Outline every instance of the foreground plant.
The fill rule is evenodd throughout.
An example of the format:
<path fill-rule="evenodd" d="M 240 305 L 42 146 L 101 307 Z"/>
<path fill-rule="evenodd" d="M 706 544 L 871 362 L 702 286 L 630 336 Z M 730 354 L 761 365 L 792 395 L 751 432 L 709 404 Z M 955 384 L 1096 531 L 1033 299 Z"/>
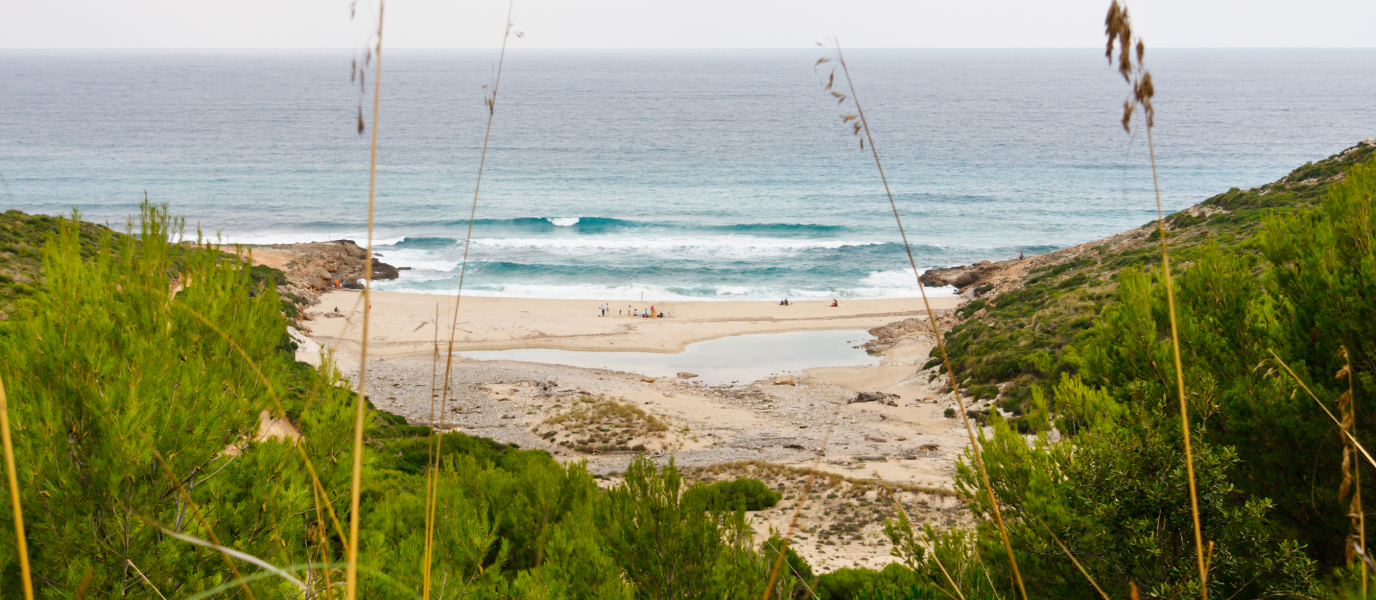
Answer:
<path fill-rule="evenodd" d="M 348 544 L 346 550 L 346 600 L 355 600 L 357 591 L 357 575 L 362 474 L 363 441 L 364 437 L 368 350 L 371 307 L 371 292 L 374 260 L 372 251 L 375 209 L 376 174 L 378 145 L 378 123 L 380 104 L 380 80 L 382 37 L 385 8 L 385 0 L 379 0 L 374 48 L 367 57 L 374 63 L 372 121 L 370 152 L 366 254 L 365 259 L 365 282 L 362 297 L 364 305 L 360 346 L 360 359 L 355 416 Z M 360 110 L 358 125 L 361 134 L 365 127 Z M 364 83 L 360 77 L 360 88 Z"/>
<path fill-rule="evenodd" d="M 1154 110 L 1152 103 L 1154 88 L 1151 75 L 1143 64 L 1145 46 L 1139 37 L 1133 45 L 1134 38 L 1127 9 L 1114 0 L 1111 4 L 1106 19 L 1107 57 L 1112 64 L 1116 41 L 1119 72 L 1132 87 L 1132 95 L 1124 102 L 1122 122 L 1125 131 L 1131 132 L 1131 117 L 1139 107 L 1144 115 L 1158 217 L 1157 222 L 1161 248 L 1163 281 L 1166 292 L 1183 443 L 1185 464 L 1188 477 L 1195 540 L 1197 565 L 1199 572 L 1201 598 L 1208 599 L 1208 567 L 1199 518 L 1199 510 L 1195 481 L 1190 428 L 1174 296 L 1174 288 L 1164 213 L 1162 207 L 1153 138 Z M 1129 51 L 1130 47 L 1135 50 L 1136 58 L 1135 66 Z"/>

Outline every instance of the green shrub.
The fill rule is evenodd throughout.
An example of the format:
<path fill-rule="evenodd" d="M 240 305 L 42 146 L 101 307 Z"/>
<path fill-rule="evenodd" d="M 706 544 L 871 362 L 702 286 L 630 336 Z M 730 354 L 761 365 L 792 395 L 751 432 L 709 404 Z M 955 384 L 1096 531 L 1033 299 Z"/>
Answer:
<path fill-rule="evenodd" d="M 780 493 L 770 489 L 758 479 L 743 478 L 730 481 L 726 481 L 709 484 L 697 484 L 689 488 L 684 495 L 684 502 L 699 502 L 706 510 L 738 510 L 757 511 L 775 506 L 782 497 Z"/>

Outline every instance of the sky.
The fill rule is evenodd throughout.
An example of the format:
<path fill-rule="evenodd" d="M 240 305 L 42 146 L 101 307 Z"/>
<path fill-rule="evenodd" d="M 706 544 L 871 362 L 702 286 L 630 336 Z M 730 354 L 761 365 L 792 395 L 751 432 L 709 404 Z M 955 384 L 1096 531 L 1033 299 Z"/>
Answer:
<path fill-rule="evenodd" d="M 513 13 L 514 29 L 526 34 L 512 46 L 532 48 L 804 48 L 827 36 L 837 36 L 846 47 L 897 48 L 1061 48 L 1102 46 L 1105 0 L 517 0 Z M 362 45 L 373 22 L 378 0 L 358 3 L 358 19 L 350 20 L 350 0 L 5 0 L 0 3 L 0 48 L 352 48 Z M 1376 0 L 1139 0 L 1128 3 L 1136 29 L 1151 47 L 1370 47 L 1376 44 L 1369 25 L 1376 21 Z M 386 4 L 385 46 L 393 48 L 490 48 L 500 46 L 507 2 L 500 0 L 395 0 Z"/>

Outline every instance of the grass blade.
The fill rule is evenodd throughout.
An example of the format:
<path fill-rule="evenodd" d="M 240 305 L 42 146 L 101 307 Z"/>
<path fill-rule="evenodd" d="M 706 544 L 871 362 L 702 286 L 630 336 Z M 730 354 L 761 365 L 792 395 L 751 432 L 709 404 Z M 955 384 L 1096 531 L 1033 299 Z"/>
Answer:
<path fill-rule="evenodd" d="M 849 99 L 854 102 L 860 126 L 863 131 L 878 170 L 913 272 L 918 279 L 918 287 L 944 364 L 968 435 L 974 457 L 980 473 L 1022 600 L 1027 600 L 1027 594 L 998 503 L 989 479 L 978 441 L 971 425 L 964 401 L 960 394 L 958 382 L 928 298 L 920 279 L 920 275 L 898 211 L 869 127 L 851 78 L 838 39 L 835 43 L 838 61 L 851 94 Z"/>
<path fill-rule="evenodd" d="M 489 113 L 487 120 L 468 223 L 460 269 L 460 273 L 447 348 L 446 364 L 440 398 L 440 421 L 443 425 L 449 394 L 452 369 L 453 349 L 464 282 L 474 223 L 492 125 L 495 114 L 495 105 L 500 82 L 506 47 L 510 37 L 512 26 L 511 16 L 514 8 L 514 0 L 510 0 L 502 45 L 491 89 L 491 96 L 484 97 Z M 441 458 L 443 435 L 436 438 L 433 450 L 432 468 L 436 474 L 434 486 L 438 486 L 438 470 Z M 431 560 L 431 553 L 427 551 L 424 558 L 423 572 L 424 598 L 429 600 Z M 426 516 L 427 537 L 433 534 L 434 502 Z M 436 326 L 438 335 L 438 309 Z"/>
<path fill-rule="evenodd" d="M 1144 45 L 1139 37 L 1135 45 L 1137 61 L 1133 66 L 1130 50 L 1134 38 L 1127 9 L 1114 0 L 1111 4 L 1105 21 L 1108 46 L 1107 56 L 1112 63 L 1115 40 L 1119 42 L 1119 72 L 1132 86 L 1132 98 L 1125 102 L 1122 123 L 1125 130 L 1131 132 L 1130 120 L 1133 113 L 1140 107 L 1144 114 L 1154 191 L 1158 216 L 1157 231 L 1161 246 L 1163 281 L 1166 291 L 1183 442 L 1191 505 L 1191 509 L 1202 598 L 1208 600 L 1207 579 L 1208 568 L 1200 522 L 1193 462 L 1188 412 L 1183 373 L 1170 258 L 1164 225 L 1164 215 L 1161 201 L 1157 163 L 1155 159 L 1153 134 L 1154 112 L 1152 102 L 1154 91 L 1151 75 L 1143 66 Z"/>
<path fill-rule="evenodd" d="M 349 535 L 347 548 L 346 587 L 346 600 L 355 600 L 356 594 L 362 462 L 364 425 L 367 358 L 371 305 L 371 287 L 373 275 L 373 245 L 378 138 L 378 122 L 380 102 L 380 74 L 383 25 L 385 1 L 379 0 L 375 53 L 375 65 L 372 116 L 368 206 L 367 241 L 365 259 L 365 284 L 363 292 L 364 309 L 362 326 L 359 377 L 356 406 L 351 489 Z"/>
<path fill-rule="evenodd" d="M 6 469 L 16 535 L 16 542 L 20 565 L 20 572 L 25 600 L 33 600 L 33 589 L 31 580 L 26 536 L 24 527 L 17 474 L 8 415 L 7 397 L 4 388 L 3 379 L 0 379 L 0 437 L 5 455 Z"/>
<path fill-rule="evenodd" d="M 302 582 L 281 569 L 263 560 L 249 554 L 186 534 L 177 532 L 145 517 L 144 520 L 150 525 L 156 528 L 166 535 L 185 542 L 217 551 L 223 554 L 258 566 L 290 582 L 300 588 L 303 592 L 308 591 L 308 587 Z"/>

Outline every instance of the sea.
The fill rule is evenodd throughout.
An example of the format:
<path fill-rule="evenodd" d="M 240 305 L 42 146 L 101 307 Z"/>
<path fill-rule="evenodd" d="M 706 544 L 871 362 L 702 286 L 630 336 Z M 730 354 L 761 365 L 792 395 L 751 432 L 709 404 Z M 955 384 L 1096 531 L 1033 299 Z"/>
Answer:
<path fill-rule="evenodd" d="M 356 51 L 0 51 L 0 204 L 31 213 L 72 214 L 123 230 L 145 196 L 187 218 L 188 228 L 228 243 L 266 244 L 341 239 L 367 243 L 370 129 L 379 131 L 373 244 L 382 261 L 410 269 L 375 289 L 434 294 L 456 293 L 489 113 L 483 98 L 497 94 L 468 255 L 465 294 L 584 299 L 708 300 L 912 297 L 918 290 L 873 156 L 841 117 L 854 111 L 821 87 L 835 62 L 816 65 L 823 50 L 508 50 L 496 87 L 497 50 L 383 50 L 380 118 L 371 120 L 371 79 L 350 80 Z M 1145 131 L 1125 132 L 1120 118 L 1128 87 L 1098 49 L 1059 50 L 853 50 L 846 60 L 919 269 L 1044 253 L 1142 225 L 1157 214 Z M 1156 88 L 1154 137 L 1162 205 L 1172 212 L 1234 187 L 1252 188 L 1376 135 L 1376 50 L 1149 49 L 1145 58 Z M 357 132 L 361 113 L 369 132 Z"/>

